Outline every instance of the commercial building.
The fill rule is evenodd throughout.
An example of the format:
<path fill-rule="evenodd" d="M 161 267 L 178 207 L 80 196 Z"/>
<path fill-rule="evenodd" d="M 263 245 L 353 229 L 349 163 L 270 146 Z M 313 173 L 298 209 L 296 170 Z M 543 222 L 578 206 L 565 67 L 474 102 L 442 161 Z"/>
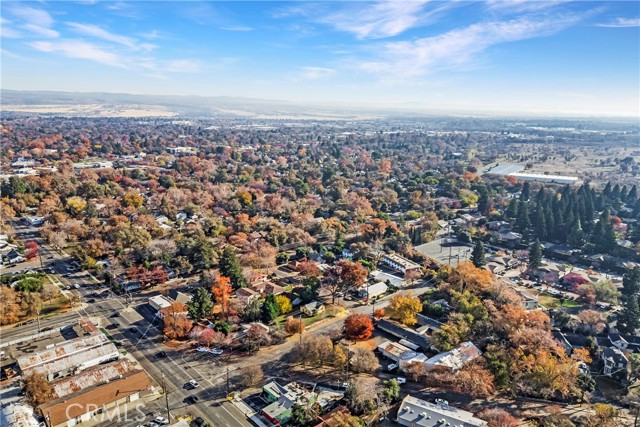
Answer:
<path fill-rule="evenodd" d="M 36 418 L 33 409 L 29 406 L 17 403 L 13 403 L 3 407 L 0 411 L 0 427 L 39 427 L 39 423 Z"/>
<path fill-rule="evenodd" d="M 100 333 L 95 334 L 63 342 L 45 350 L 19 357 L 16 361 L 23 376 L 28 376 L 34 374 L 41 374 L 49 381 L 69 375 L 75 375 L 84 370 L 97 365 L 119 359 L 119 353 L 114 344 L 110 342 L 104 334 Z"/>
<path fill-rule="evenodd" d="M 106 413 L 120 405 L 138 400 L 147 390 L 151 390 L 151 382 L 145 371 L 137 370 L 102 384 L 83 389 L 77 392 L 49 402 L 39 407 L 42 412 L 48 427 L 70 427 L 96 417 L 97 414 Z M 105 414 L 105 421 L 107 418 L 108 414 Z"/>
<path fill-rule="evenodd" d="M 156 311 L 159 312 L 163 309 L 171 306 L 173 302 L 173 301 L 166 297 L 162 295 L 155 295 L 157 296 L 150 297 L 148 300 L 149 305 Z"/>
<path fill-rule="evenodd" d="M 379 282 L 369 286 L 365 286 L 361 287 L 358 293 L 360 297 L 365 298 L 373 298 L 384 294 L 388 291 L 388 286 L 383 282 Z"/>
<path fill-rule="evenodd" d="M 97 385 L 102 384 L 121 377 L 130 375 L 136 371 L 132 362 L 127 358 L 101 365 L 95 366 L 79 373 L 71 377 L 64 377 L 50 382 L 52 388 L 58 398 L 73 394 Z"/>
<path fill-rule="evenodd" d="M 577 183 L 578 179 L 577 177 L 566 176 L 556 175 L 549 175 L 529 173 L 512 173 L 508 175 L 514 177 L 520 181 L 539 182 L 546 183 L 550 183 L 566 185 L 572 185 Z"/>
<path fill-rule="evenodd" d="M 425 368 L 430 369 L 438 367 L 443 367 L 448 368 L 454 371 L 460 369 L 465 365 L 483 354 L 472 342 L 463 342 L 457 347 L 449 351 L 437 354 L 425 361 Z"/>
<path fill-rule="evenodd" d="M 392 360 L 397 363 L 405 352 L 410 351 L 410 348 L 395 342 L 390 341 L 386 341 L 381 343 L 377 348 L 383 356 Z"/>
<path fill-rule="evenodd" d="M 392 335 L 415 345 L 421 349 L 426 351 L 430 349 L 431 345 L 427 336 L 418 332 L 391 321 L 384 319 L 375 323 L 377 328 Z"/>
<path fill-rule="evenodd" d="M 419 427 L 483 427 L 487 426 L 487 422 L 477 418 L 471 413 L 449 405 L 445 402 L 435 404 L 408 395 L 403 399 L 398 412 L 396 421 L 402 426 Z"/>

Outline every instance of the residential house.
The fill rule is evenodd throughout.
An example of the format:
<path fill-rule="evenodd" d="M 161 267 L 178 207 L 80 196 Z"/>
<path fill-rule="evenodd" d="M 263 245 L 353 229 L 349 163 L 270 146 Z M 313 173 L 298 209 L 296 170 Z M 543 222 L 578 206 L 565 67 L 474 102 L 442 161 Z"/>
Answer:
<path fill-rule="evenodd" d="M 397 423 L 403 426 L 414 427 L 443 427 L 447 426 L 458 427 L 483 427 L 487 426 L 487 422 L 474 417 L 472 413 L 453 407 L 444 402 L 436 404 L 432 403 L 407 395 L 400 405 L 396 419 Z"/>
<path fill-rule="evenodd" d="M 397 270 L 405 274 L 411 271 L 420 271 L 420 265 L 399 255 L 395 253 L 387 253 L 382 256 L 381 262 L 386 265 L 395 270 Z"/>
<path fill-rule="evenodd" d="M 250 288 L 256 292 L 260 294 L 266 294 L 279 295 L 285 292 L 285 288 L 270 281 L 262 281 L 251 286 Z"/>
<path fill-rule="evenodd" d="M 149 378 L 143 370 L 138 370 L 101 384 L 93 386 L 51 401 L 39 406 L 48 427 L 70 427 L 89 420 L 95 417 L 99 413 L 111 410 L 121 404 L 133 402 L 144 396 L 145 392 L 151 391 L 151 383 Z"/>
<path fill-rule="evenodd" d="M 25 222 L 30 226 L 35 227 L 43 225 L 46 217 L 40 216 L 27 216 L 25 217 L 24 218 Z"/>
<path fill-rule="evenodd" d="M 306 304 L 301 307 L 301 311 L 305 314 L 309 316 L 314 316 L 324 312 L 325 308 L 324 304 L 318 301 L 313 301 L 307 304 Z"/>
<path fill-rule="evenodd" d="M 405 352 L 400 356 L 399 363 L 399 369 L 404 372 L 408 366 L 414 363 L 420 363 L 424 364 L 428 358 L 424 353 L 418 352 L 411 350 Z"/>
<path fill-rule="evenodd" d="M 460 369 L 482 355 L 482 352 L 471 342 L 463 342 L 457 347 L 449 351 L 440 353 L 432 357 L 425 361 L 425 368 L 430 369 L 441 367 L 449 368 L 450 370 L 455 371 Z"/>
<path fill-rule="evenodd" d="M 268 402 L 272 402 L 262 410 L 262 414 L 270 421 L 276 425 L 280 426 L 285 424 L 292 417 L 292 409 L 295 404 L 309 404 L 315 401 L 315 396 L 296 383 L 292 382 L 284 386 L 280 385 L 275 381 L 264 386 L 261 397 Z"/>
<path fill-rule="evenodd" d="M 640 352 L 640 336 L 631 335 L 627 335 L 615 334 L 613 333 L 608 335 L 609 340 L 611 344 L 623 352 L 628 353 L 636 353 Z"/>
<path fill-rule="evenodd" d="M 16 362 L 24 377 L 37 373 L 41 374 L 49 381 L 69 375 L 74 375 L 90 367 L 118 359 L 120 354 L 114 344 L 102 333 L 97 333 L 87 336 L 65 341 L 42 351 L 27 354 L 17 358 Z"/>
<path fill-rule="evenodd" d="M 4 255 L 5 258 L 8 263 L 11 264 L 23 262 L 27 259 L 14 249 L 12 249 Z"/>
<path fill-rule="evenodd" d="M 618 377 L 621 376 L 626 378 L 628 360 L 622 351 L 617 348 L 604 347 L 600 356 L 604 364 L 604 374 L 611 377 L 614 376 Z"/>
<path fill-rule="evenodd" d="M 423 334 L 429 336 L 431 336 L 435 331 L 440 330 L 444 323 L 432 318 L 418 313 L 416 316 L 417 322 L 419 326 L 416 330 L 419 334 Z M 445 299 L 440 301 L 444 301 L 448 309 L 448 304 Z M 437 300 L 432 303 L 437 303 Z"/>
<path fill-rule="evenodd" d="M 358 291 L 358 295 L 362 298 L 373 298 L 384 294 L 388 291 L 388 286 L 383 282 L 374 283 L 376 284 L 361 287 Z"/>
<path fill-rule="evenodd" d="M 401 357 L 404 353 L 411 349 L 401 344 L 390 341 L 386 341 L 377 346 L 377 350 L 385 357 L 397 363 L 399 362 Z"/>
<path fill-rule="evenodd" d="M 260 298 L 260 293 L 256 291 L 251 288 L 240 288 L 235 291 L 235 293 L 236 297 L 240 300 L 246 304 L 250 303 L 252 301 Z"/>
<path fill-rule="evenodd" d="M 520 244 L 523 236 L 519 233 L 508 231 L 506 232 L 499 232 L 494 234 L 498 242 L 508 247 L 513 248 Z"/>
<path fill-rule="evenodd" d="M 376 328 L 384 331 L 398 338 L 403 339 L 418 346 L 421 349 L 425 351 L 429 350 L 431 346 L 430 342 L 427 336 L 397 323 L 384 319 L 382 319 L 375 323 Z"/>

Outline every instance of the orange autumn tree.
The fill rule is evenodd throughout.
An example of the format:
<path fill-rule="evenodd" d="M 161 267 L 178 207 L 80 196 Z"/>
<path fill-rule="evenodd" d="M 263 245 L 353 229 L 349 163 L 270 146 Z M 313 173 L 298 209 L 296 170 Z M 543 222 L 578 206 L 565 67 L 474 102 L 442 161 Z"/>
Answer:
<path fill-rule="evenodd" d="M 373 332 L 373 323 L 370 316 L 363 314 L 353 314 L 345 319 L 344 326 L 345 335 L 351 340 L 362 341 L 369 339 Z"/>
<path fill-rule="evenodd" d="M 186 337 L 189 333 L 194 323 L 187 317 L 187 307 L 185 304 L 178 302 L 174 302 L 168 307 L 162 309 L 161 313 L 163 317 L 164 329 L 164 334 L 170 339 L 178 339 Z"/>
<path fill-rule="evenodd" d="M 214 296 L 215 303 L 220 304 L 222 316 L 226 315 L 228 311 L 228 307 L 232 290 L 230 282 L 230 278 L 225 276 L 218 276 L 215 280 L 214 284 L 211 288 L 211 291 Z"/>
<path fill-rule="evenodd" d="M 452 271 L 448 278 L 448 282 L 452 288 L 462 292 L 466 290 L 474 293 L 478 293 L 490 290 L 493 286 L 495 282 L 495 278 L 491 272 L 487 270 L 475 267 L 471 262 L 466 261 L 458 264 Z"/>

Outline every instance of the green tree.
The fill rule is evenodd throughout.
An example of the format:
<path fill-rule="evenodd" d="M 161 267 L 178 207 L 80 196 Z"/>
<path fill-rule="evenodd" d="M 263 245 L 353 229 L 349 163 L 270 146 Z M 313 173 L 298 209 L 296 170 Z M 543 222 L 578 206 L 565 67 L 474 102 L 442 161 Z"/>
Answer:
<path fill-rule="evenodd" d="M 220 259 L 220 274 L 230 278 L 232 287 L 236 289 L 247 286 L 246 280 L 242 272 L 241 266 L 235 251 L 231 246 L 226 246 Z"/>
<path fill-rule="evenodd" d="M 486 264 L 485 255 L 485 251 L 483 243 L 480 239 L 477 239 L 473 250 L 471 259 L 473 264 L 478 268 L 483 268 Z"/>
<path fill-rule="evenodd" d="M 400 387 L 396 379 L 390 379 L 384 381 L 382 390 L 384 398 L 386 402 L 391 403 L 395 402 L 398 398 L 400 394 Z"/>
<path fill-rule="evenodd" d="M 585 393 L 590 393 L 594 391 L 596 387 L 596 383 L 594 379 L 590 375 L 582 373 L 579 373 L 577 379 L 577 385 L 581 391 L 580 402 L 584 401 L 584 397 Z"/>
<path fill-rule="evenodd" d="M 536 239 L 532 247 L 529 252 L 529 268 L 532 269 L 538 268 L 541 264 L 542 260 L 542 247 L 538 239 Z"/>
<path fill-rule="evenodd" d="M 272 323 L 277 317 L 280 313 L 279 312 L 278 304 L 274 295 L 269 293 L 263 303 L 261 310 L 261 317 L 263 321 L 267 324 Z"/>
<path fill-rule="evenodd" d="M 627 269 L 623 276 L 623 283 L 622 294 L 628 297 L 636 295 L 640 292 L 640 267 L 635 267 L 632 269 Z"/>
<path fill-rule="evenodd" d="M 210 315 L 213 309 L 213 304 L 211 294 L 208 289 L 204 288 L 198 288 L 196 292 L 191 301 L 187 304 L 187 308 L 190 315 L 194 322 L 196 322 Z"/>
<path fill-rule="evenodd" d="M 580 220 L 576 220 L 573 224 L 569 233 L 567 237 L 567 242 L 571 247 L 576 248 L 580 248 L 584 245 L 585 241 L 585 235 L 582 229 Z"/>
<path fill-rule="evenodd" d="M 524 201 L 528 201 L 530 197 L 530 185 L 528 181 L 525 181 L 522 188 L 520 196 L 520 199 Z"/>
<path fill-rule="evenodd" d="M 531 225 L 530 221 L 528 203 L 521 201 L 518 204 L 518 214 L 517 218 L 516 223 L 517 230 L 521 233 L 526 236 L 528 233 Z"/>
<path fill-rule="evenodd" d="M 635 332 L 640 326 L 640 309 L 637 297 L 635 296 L 629 296 L 625 302 L 623 308 L 618 317 L 617 325 L 617 329 L 624 333 L 635 334 Z"/>

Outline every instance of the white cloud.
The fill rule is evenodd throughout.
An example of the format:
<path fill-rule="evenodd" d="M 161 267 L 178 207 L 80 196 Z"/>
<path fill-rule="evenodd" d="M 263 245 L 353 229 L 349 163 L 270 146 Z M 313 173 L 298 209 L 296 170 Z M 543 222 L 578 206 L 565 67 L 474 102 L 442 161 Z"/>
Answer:
<path fill-rule="evenodd" d="M 561 97 L 567 98 L 588 99 L 593 99 L 596 97 L 590 94 L 578 92 L 560 92 L 556 94 Z"/>
<path fill-rule="evenodd" d="M 0 37 L 5 38 L 18 38 L 23 37 L 21 33 L 13 28 L 11 28 L 12 22 L 1 17 L 0 18 Z"/>
<path fill-rule="evenodd" d="M 35 35 L 42 36 L 49 38 L 55 38 L 59 36 L 59 33 L 51 28 L 54 23 L 54 21 L 50 14 L 44 10 L 35 8 L 28 6 L 21 5 L 17 6 L 13 6 L 8 9 L 9 13 L 22 21 L 21 28 L 22 28 Z"/>
<path fill-rule="evenodd" d="M 314 22 L 330 26 L 337 30 L 353 34 L 359 39 L 375 39 L 396 36 L 412 28 L 430 23 L 443 11 L 457 6 L 456 2 L 440 2 L 430 10 L 426 10 L 426 6 L 429 0 L 389 0 L 372 3 L 365 3 L 359 2 L 347 3 L 338 10 L 334 10 L 335 6 L 328 6 L 321 4 L 296 5 L 278 13 L 275 17 L 287 17 L 297 15 L 301 15 Z"/>
<path fill-rule="evenodd" d="M 598 24 L 595 26 L 604 27 L 617 28 L 640 27 L 640 18 L 624 18 L 620 17 L 608 23 Z"/>
<path fill-rule="evenodd" d="M 112 66 L 122 68 L 128 68 L 123 58 L 112 52 L 107 51 L 96 45 L 84 41 L 76 40 L 58 40 L 60 41 L 50 42 L 40 41 L 28 43 L 29 46 L 39 51 L 50 53 L 58 53 L 71 58 L 85 59 Z"/>
<path fill-rule="evenodd" d="M 577 16 L 563 18 L 532 20 L 528 18 L 523 18 L 500 22 L 491 22 L 474 24 L 465 28 L 457 29 L 432 37 L 422 38 L 412 41 L 391 42 L 383 44 L 383 53 L 378 59 L 361 63 L 358 68 L 393 79 L 402 79 L 422 76 L 437 70 L 454 68 L 466 65 L 480 54 L 492 46 L 503 43 L 550 35 L 558 32 L 578 22 L 581 18 Z"/>
<path fill-rule="evenodd" d="M 524 12 L 530 12 L 537 11 L 553 7 L 566 2 L 562 1 L 550 1 L 538 0 L 534 1 L 530 0 L 488 0 L 486 3 L 488 9 L 492 11 L 513 13 Z"/>
<path fill-rule="evenodd" d="M 144 51 L 149 51 L 155 49 L 154 45 L 147 43 L 141 43 L 135 39 L 130 37 L 112 33 L 98 26 L 91 24 L 85 24 L 70 22 L 66 24 L 78 33 L 83 35 L 97 38 L 122 45 L 137 51 L 141 50 Z"/>
<path fill-rule="evenodd" d="M 319 79 L 328 77 L 336 73 L 335 69 L 320 67 L 299 67 L 299 70 L 301 70 L 300 76 L 306 79 Z"/>
<path fill-rule="evenodd" d="M 255 30 L 254 29 L 254 28 L 246 26 L 227 26 L 225 27 L 221 27 L 222 30 L 229 31 L 246 32 Z"/>

